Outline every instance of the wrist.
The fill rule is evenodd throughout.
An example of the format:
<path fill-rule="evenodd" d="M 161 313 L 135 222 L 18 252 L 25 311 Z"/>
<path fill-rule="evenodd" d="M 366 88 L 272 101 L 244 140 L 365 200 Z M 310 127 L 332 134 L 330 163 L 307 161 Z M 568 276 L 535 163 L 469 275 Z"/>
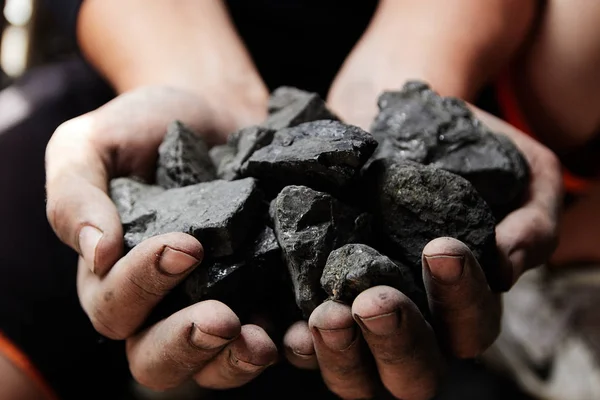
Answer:
<path fill-rule="evenodd" d="M 211 88 L 206 88 L 201 95 L 207 102 L 215 121 L 216 129 L 224 142 L 228 135 L 238 130 L 247 126 L 259 124 L 265 120 L 267 116 L 267 107 L 269 95 L 269 91 L 260 80 L 259 82 L 249 82 L 233 84 L 229 83 Z"/>

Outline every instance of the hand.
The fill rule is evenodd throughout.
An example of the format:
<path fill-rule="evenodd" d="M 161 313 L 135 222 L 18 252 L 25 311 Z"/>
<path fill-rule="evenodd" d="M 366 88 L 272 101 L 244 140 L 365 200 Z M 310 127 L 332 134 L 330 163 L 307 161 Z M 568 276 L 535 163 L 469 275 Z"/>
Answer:
<path fill-rule="evenodd" d="M 139 328 L 154 307 L 203 260 L 203 247 L 194 237 L 181 233 L 171 233 L 147 239 L 123 257 L 123 232 L 117 211 L 107 194 L 108 181 L 113 177 L 134 175 L 150 179 L 155 169 L 158 149 L 169 122 L 177 118 L 204 135 L 208 142 L 217 142 L 235 123 L 227 125 L 212 116 L 219 115 L 212 104 L 184 91 L 159 87 L 148 87 L 124 94 L 97 110 L 67 122 L 57 129 L 47 148 L 47 217 L 59 238 L 79 253 L 77 284 L 80 302 L 98 332 L 112 339 L 125 339 L 131 373 L 143 385 L 160 390 L 174 387 L 191 378 L 205 388 L 229 388 L 242 385 L 258 375 L 275 360 L 277 355 L 275 346 L 264 330 L 254 325 L 241 326 L 238 317 L 224 304 L 214 301 L 200 302 L 182 310 L 139 333 Z"/>
<path fill-rule="evenodd" d="M 396 289 L 385 286 L 370 288 L 359 295 L 351 306 L 329 301 L 316 308 L 307 322 L 298 322 L 289 329 L 284 339 L 287 359 L 297 367 L 308 369 L 319 368 L 327 386 L 343 399 L 371 398 L 384 388 L 394 397 L 405 400 L 424 400 L 433 397 L 441 381 L 445 367 L 444 355 L 462 358 L 476 358 L 491 345 L 499 333 L 501 312 L 500 295 L 490 289 L 482 269 L 468 248 L 457 239 L 439 238 L 427 244 L 423 251 L 423 277 L 432 315 L 430 327 L 413 302 Z M 549 150 L 507 124 L 477 109 L 478 116 L 493 130 L 507 134 L 522 151 L 530 165 L 532 174 L 528 199 L 521 207 L 508 215 L 496 228 L 498 249 L 502 260 L 502 275 L 506 277 L 505 289 L 510 287 L 523 272 L 546 261 L 556 245 L 557 225 L 562 193 L 560 171 L 557 159 Z"/>

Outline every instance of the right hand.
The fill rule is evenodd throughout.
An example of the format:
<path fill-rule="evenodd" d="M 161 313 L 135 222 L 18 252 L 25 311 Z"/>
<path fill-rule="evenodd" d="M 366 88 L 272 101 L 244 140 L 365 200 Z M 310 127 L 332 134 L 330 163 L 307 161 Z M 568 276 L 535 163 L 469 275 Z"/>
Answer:
<path fill-rule="evenodd" d="M 172 389 L 191 378 L 204 388 L 230 388 L 240 386 L 254 378 L 277 359 L 276 346 L 261 327 L 253 325 L 241 326 L 239 319 L 226 305 L 215 301 L 204 301 L 183 309 L 143 331 L 139 331 L 141 325 L 161 299 L 202 262 L 203 248 L 195 238 L 183 233 L 170 233 L 150 238 L 123 256 L 123 232 L 117 209 L 107 194 L 109 180 L 115 177 L 132 175 L 151 179 L 155 170 L 157 151 L 170 121 L 179 119 L 203 135 L 209 143 L 215 143 L 232 127 L 221 124 L 210 104 L 187 92 L 161 87 L 147 87 L 123 94 L 99 109 L 69 121 L 59 127 L 48 144 L 46 155 L 47 214 L 50 224 L 60 239 L 79 253 L 77 284 L 81 305 L 97 331 L 108 338 L 126 341 L 127 355 L 131 371 L 136 380 L 143 385 L 158 390 Z"/>

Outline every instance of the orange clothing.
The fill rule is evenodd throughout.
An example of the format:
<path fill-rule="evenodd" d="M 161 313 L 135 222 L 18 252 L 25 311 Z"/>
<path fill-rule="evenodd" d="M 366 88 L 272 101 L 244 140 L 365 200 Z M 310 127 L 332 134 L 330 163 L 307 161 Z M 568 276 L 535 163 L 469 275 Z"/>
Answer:
<path fill-rule="evenodd" d="M 497 102 L 503 119 L 532 138 L 537 139 L 531 128 L 529 126 L 524 115 L 520 110 L 514 89 L 514 85 L 511 80 L 509 73 L 504 73 L 498 79 L 495 86 L 495 90 L 497 98 Z M 572 173 L 563 166 L 563 180 L 566 193 L 578 196 L 587 193 L 594 181 L 588 178 L 578 176 Z"/>

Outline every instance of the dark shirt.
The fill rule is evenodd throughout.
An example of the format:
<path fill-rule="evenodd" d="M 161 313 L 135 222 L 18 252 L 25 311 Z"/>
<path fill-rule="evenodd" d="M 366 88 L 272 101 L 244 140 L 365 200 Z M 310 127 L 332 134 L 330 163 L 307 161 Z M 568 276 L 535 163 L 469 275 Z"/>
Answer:
<path fill-rule="evenodd" d="M 325 97 L 332 80 L 347 56 L 367 26 L 377 5 L 378 0 L 345 1 L 331 0 L 228 0 L 227 4 L 233 21 L 248 49 L 260 73 L 270 90 L 282 85 L 289 85 L 316 92 Z M 71 37 L 75 39 L 75 23 L 82 0 L 45 0 L 45 6 L 56 15 L 57 20 Z"/>

